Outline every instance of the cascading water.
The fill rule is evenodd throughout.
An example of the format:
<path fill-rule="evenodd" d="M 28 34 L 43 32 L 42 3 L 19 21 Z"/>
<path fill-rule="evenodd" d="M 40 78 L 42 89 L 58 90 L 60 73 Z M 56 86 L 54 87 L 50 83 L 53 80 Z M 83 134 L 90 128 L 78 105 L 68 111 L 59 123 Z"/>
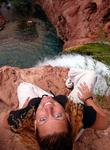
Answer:
<path fill-rule="evenodd" d="M 97 81 L 95 85 L 94 92 L 96 94 L 103 95 L 107 94 L 105 95 L 110 95 L 110 66 L 108 66 L 94 59 L 90 56 L 84 56 L 77 54 L 65 54 L 67 55 L 63 54 L 65 55 L 61 55 L 49 60 L 45 58 L 46 59 L 42 62 L 37 63 L 36 66 L 48 65 L 57 66 L 65 67 L 72 68 L 70 67 L 77 68 L 78 68 L 90 70 L 94 70 L 97 74 Z"/>
<path fill-rule="evenodd" d="M 77 54 L 59 55 L 59 53 L 62 49 L 62 43 L 58 37 L 54 27 L 53 26 L 49 21 L 45 14 L 39 5 L 36 5 L 36 10 L 37 10 L 34 15 L 37 17 L 36 22 L 37 36 L 33 39 L 30 38 L 29 40 L 23 40 L 23 37 L 18 35 L 16 32 L 16 22 L 12 22 L 8 23 L 4 30 L 0 32 L 0 66 L 5 66 L 5 65 L 21 67 L 22 68 L 33 67 L 36 63 L 38 67 L 38 65 L 42 65 L 49 64 L 53 66 L 71 67 L 78 68 L 94 70 L 98 73 L 97 74 L 98 79 L 96 85 L 95 92 L 99 92 L 102 95 L 106 94 L 104 93 L 110 94 L 110 67 L 107 66 L 102 63 L 95 60 L 88 56 L 82 56 Z"/>

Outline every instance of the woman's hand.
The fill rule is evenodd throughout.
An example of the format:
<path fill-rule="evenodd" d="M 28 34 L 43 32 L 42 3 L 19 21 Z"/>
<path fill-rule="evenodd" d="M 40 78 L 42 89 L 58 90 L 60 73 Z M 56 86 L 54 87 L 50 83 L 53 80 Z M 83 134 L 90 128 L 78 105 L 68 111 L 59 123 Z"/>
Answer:
<path fill-rule="evenodd" d="M 91 126 L 91 128 L 100 130 L 104 130 L 107 129 L 108 125 L 109 127 L 109 113 L 108 115 L 107 111 L 104 110 L 95 104 L 93 100 L 92 102 L 91 99 L 93 99 L 92 97 L 92 93 L 85 82 L 83 84 L 82 82 L 78 88 L 79 90 L 78 95 L 80 99 L 81 99 L 84 103 L 85 101 L 88 106 L 92 106 L 93 108 L 96 112 L 96 119 L 95 123 Z"/>
<path fill-rule="evenodd" d="M 85 82 L 83 83 L 81 83 L 79 88 L 78 86 L 78 88 L 80 92 L 78 92 L 78 96 L 84 103 L 87 99 L 92 98 L 92 93 Z"/>

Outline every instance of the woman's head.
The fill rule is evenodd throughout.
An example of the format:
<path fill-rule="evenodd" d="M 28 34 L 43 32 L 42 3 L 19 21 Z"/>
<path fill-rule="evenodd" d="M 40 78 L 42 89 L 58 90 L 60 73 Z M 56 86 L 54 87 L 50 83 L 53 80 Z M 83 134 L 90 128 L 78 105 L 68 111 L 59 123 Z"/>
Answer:
<path fill-rule="evenodd" d="M 51 97 L 47 96 L 45 97 L 43 97 L 41 102 L 36 112 L 35 127 L 36 128 L 38 129 L 39 133 L 39 135 L 43 136 L 50 134 L 56 133 L 59 132 L 57 133 L 64 131 L 66 132 L 67 130 L 67 122 L 68 116 L 65 111 L 63 107 Z"/>
<path fill-rule="evenodd" d="M 71 136 L 71 131 L 70 130 L 71 130 L 71 128 L 69 123 L 68 116 L 63 107 L 57 102 L 52 97 L 46 96 L 46 97 L 43 97 L 42 101 L 41 102 L 36 112 L 35 128 L 36 128 L 37 134 L 36 135 L 37 135 L 37 139 L 38 139 L 40 145 L 43 146 L 43 150 L 45 148 L 45 146 L 48 147 L 49 144 L 49 147 L 54 147 L 54 149 L 53 150 L 55 149 L 55 147 L 57 147 L 56 149 L 60 149 L 58 148 L 58 145 L 62 147 L 62 144 L 64 144 L 65 143 L 66 145 L 65 147 L 66 147 L 66 149 L 70 150 L 68 148 L 71 147 L 70 145 L 72 145 L 72 136 Z M 70 142 L 68 142 L 68 139 L 71 139 L 69 140 Z M 68 148 L 66 146 L 68 145 L 69 147 Z M 50 148 L 51 150 L 52 148 Z"/>

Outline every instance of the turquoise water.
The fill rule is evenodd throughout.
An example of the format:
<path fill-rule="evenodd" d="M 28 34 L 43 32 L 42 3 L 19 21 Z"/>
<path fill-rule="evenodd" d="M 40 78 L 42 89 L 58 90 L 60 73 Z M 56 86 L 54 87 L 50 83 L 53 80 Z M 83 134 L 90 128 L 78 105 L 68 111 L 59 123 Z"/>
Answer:
<path fill-rule="evenodd" d="M 51 58 L 56 56 L 61 51 L 62 47 L 60 40 L 57 36 L 57 35 L 54 28 L 51 25 L 51 28 L 47 30 L 46 24 L 39 20 L 39 24 L 37 24 L 38 33 L 38 37 L 32 39 L 27 41 L 26 40 L 22 40 L 22 36 L 21 39 L 14 38 L 8 38 L 4 40 L 0 43 L 0 66 L 8 65 L 11 66 L 15 66 L 23 68 L 31 67 L 35 65 L 38 61 L 43 61 L 44 58 Z"/>
<path fill-rule="evenodd" d="M 50 24 L 46 19 L 46 22 L 42 20 L 38 19 L 36 19 L 36 22 L 37 36 L 33 38 L 27 39 L 29 40 L 24 39 L 24 37 L 20 36 L 19 37 L 15 31 L 10 31 L 12 32 L 14 32 L 14 37 L 12 33 L 10 35 L 10 32 L 7 34 L 9 34 L 6 38 L 5 30 L 1 32 L 2 34 L 2 36 L 0 34 L 0 66 L 6 66 L 4 65 L 14 66 L 18 67 L 23 68 L 33 67 L 37 62 L 42 61 L 46 58 L 48 58 L 46 59 L 52 58 L 59 54 L 59 53 L 62 49 L 62 44 L 60 40 L 57 36 L 56 30 L 55 29 L 52 24 Z M 5 38 L 3 39 L 2 37 L 3 35 L 3 38 L 5 34 Z M 7 23 L 7 27 L 5 28 L 9 28 Z"/>

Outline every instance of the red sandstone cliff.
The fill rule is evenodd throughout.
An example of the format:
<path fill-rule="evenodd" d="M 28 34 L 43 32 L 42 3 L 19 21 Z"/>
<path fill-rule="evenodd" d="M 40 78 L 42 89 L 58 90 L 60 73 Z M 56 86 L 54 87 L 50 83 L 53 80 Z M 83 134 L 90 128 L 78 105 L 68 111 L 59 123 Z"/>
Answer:
<path fill-rule="evenodd" d="M 68 69 L 56 67 L 54 68 L 50 66 L 39 67 L 35 68 L 23 69 L 12 67 L 6 67 L 6 66 L 0 68 L 0 150 L 37 150 L 39 149 L 37 144 L 36 143 L 35 138 L 32 138 L 32 136 L 30 133 L 26 132 L 26 135 L 18 136 L 20 135 L 16 134 L 13 133 L 9 130 L 3 128 L 2 125 L 2 121 L 4 113 L 2 112 L 9 110 L 17 104 L 18 104 L 16 90 L 17 92 L 17 87 L 19 83 L 24 81 L 32 83 L 37 85 L 43 89 L 49 92 L 51 90 L 53 93 L 58 94 L 65 94 L 67 95 L 69 91 L 67 90 L 69 89 L 65 88 L 65 81 L 64 79 L 66 78 Z"/>
<path fill-rule="evenodd" d="M 87 43 L 92 41 L 101 40 L 107 39 L 110 40 L 110 0 L 36 0 L 36 3 L 41 5 L 47 15 L 53 24 L 56 28 L 58 34 L 64 42 L 64 48 L 69 48 L 67 47 L 75 46 L 81 44 Z"/>
<path fill-rule="evenodd" d="M 1 67 L 0 70 L 0 150 L 39 150 L 38 146 L 35 141 L 29 133 L 26 133 L 25 137 L 23 138 L 22 136 L 22 138 L 17 134 L 12 133 L 10 130 L 4 129 L 1 125 L 2 120 L 3 116 L 3 111 L 5 111 L 13 107 L 17 102 L 17 98 L 16 91 L 17 87 L 20 82 L 24 81 L 36 84 L 45 90 L 49 92 L 50 90 L 56 94 L 63 94 L 68 95 L 69 91 L 65 86 L 65 79 L 67 76 L 68 69 L 66 68 L 56 67 L 46 66 L 42 66 L 44 67 L 40 67 L 25 69 L 21 69 L 13 67 Z M 108 130 L 102 131 L 95 131 L 90 129 L 85 132 L 78 142 L 76 142 L 75 146 L 75 150 L 109 150 L 110 144 L 109 140 L 110 138 L 110 128 L 106 129 Z"/>
<path fill-rule="evenodd" d="M 55 93 L 63 94 L 67 94 L 68 89 L 65 88 L 65 79 L 67 74 L 67 70 L 66 68 L 62 68 L 56 67 L 54 68 L 50 66 L 39 67 L 27 69 L 23 69 L 12 67 L 6 67 L 6 66 L 0 68 L 0 102 L 8 106 L 12 107 L 17 101 L 16 89 L 19 83 L 25 81 L 25 82 L 29 82 L 35 84 L 36 84 L 45 90 L 49 92 L 50 90 Z M 2 104 L 0 105 L 1 106 Z"/>

